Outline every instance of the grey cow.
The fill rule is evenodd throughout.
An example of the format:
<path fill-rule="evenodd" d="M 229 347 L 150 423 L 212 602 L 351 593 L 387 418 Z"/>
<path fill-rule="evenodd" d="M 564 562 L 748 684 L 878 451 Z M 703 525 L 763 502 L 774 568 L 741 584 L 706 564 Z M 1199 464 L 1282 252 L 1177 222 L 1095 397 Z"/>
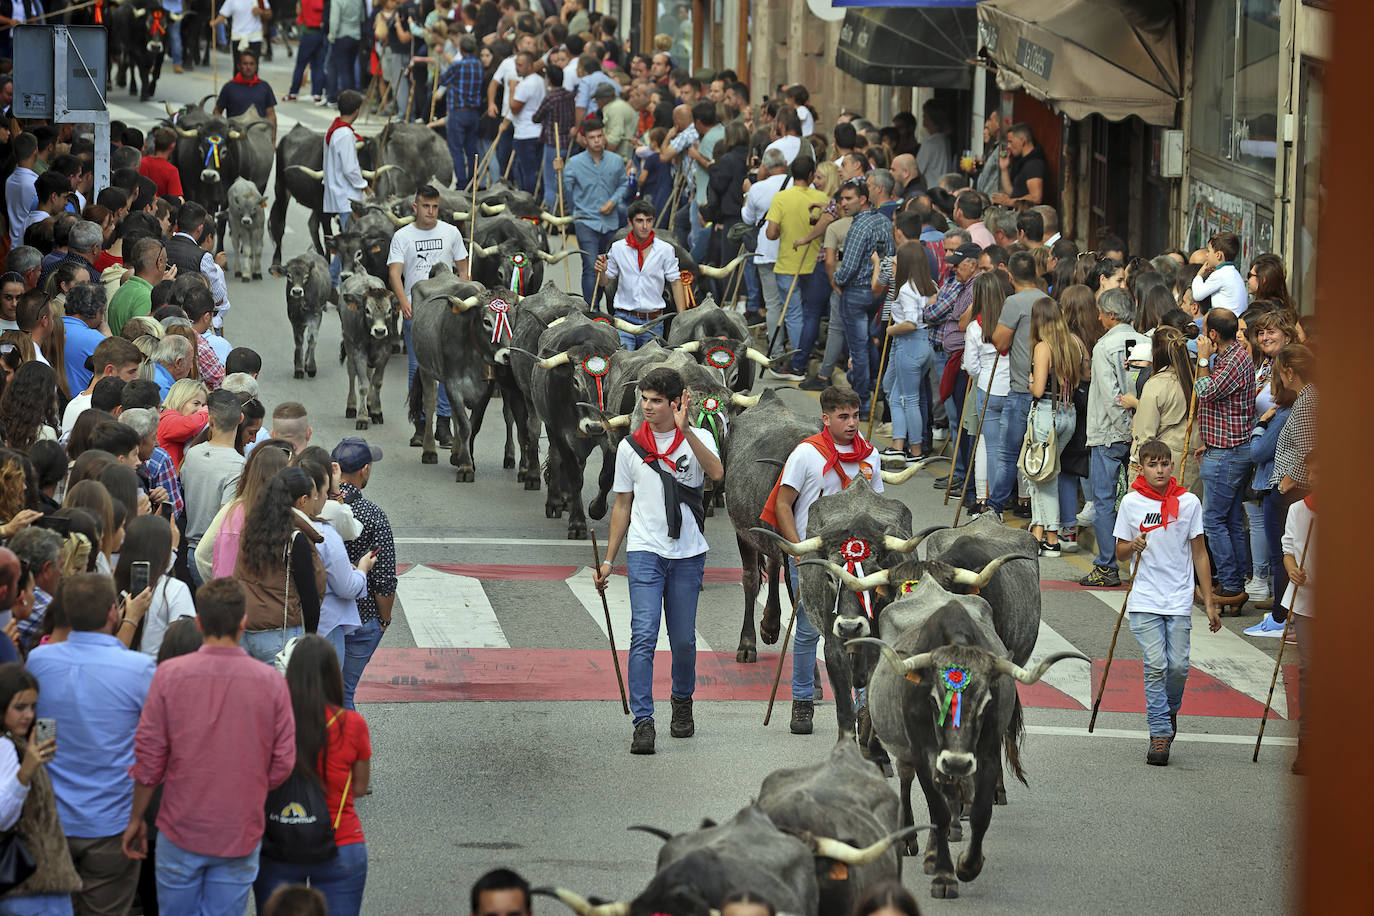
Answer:
<path fill-rule="evenodd" d="M 315 350 L 321 318 L 328 303 L 338 301 L 329 276 L 328 264 L 321 256 L 313 252 L 308 252 L 292 259 L 285 268 L 287 314 L 294 336 L 293 378 L 316 377 Z"/>
<path fill-rule="evenodd" d="M 339 308 L 344 350 L 348 364 L 349 384 L 346 417 L 356 418 L 355 429 L 364 430 L 369 429 L 369 422 L 381 425 L 383 421 L 380 392 L 391 350 L 388 320 L 395 306 L 394 298 L 381 281 L 369 275 L 356 273 L 341 283 Z"/>
<path fill-rule="evenodd" d="M 253 182 L 245 177 L 240 177 L 231 185 L 228 193 L 229 227 L 235 258 L 235 276 L 247 280 L 262 278 L 261 266 L 263 239 L 266 221 L 266 199 Z"/>

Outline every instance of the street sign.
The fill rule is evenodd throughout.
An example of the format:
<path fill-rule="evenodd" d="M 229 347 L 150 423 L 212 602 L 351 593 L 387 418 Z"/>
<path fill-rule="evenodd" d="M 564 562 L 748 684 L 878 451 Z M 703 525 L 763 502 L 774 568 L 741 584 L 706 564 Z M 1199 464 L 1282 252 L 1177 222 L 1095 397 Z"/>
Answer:
<path fill-rule="evenodd" d="M 90 121 L 91 117 L 73 118 L 65 116 L 71 112 L 104 111 L 107 73 L 106 30 L 103 26 L 59 26 L 21 25 L 14 28 L 14 93 L 13 112 L 16 117 L 48 119 L 64 122 L 73 120 Z M 58 74 L 54 58 L 66 58 L 64 72 Z M 55 54 L 56 41 L 63 41 L 65 53 Z M 60 95 L 65 97 L 65 111 L 56 110 Z"/>

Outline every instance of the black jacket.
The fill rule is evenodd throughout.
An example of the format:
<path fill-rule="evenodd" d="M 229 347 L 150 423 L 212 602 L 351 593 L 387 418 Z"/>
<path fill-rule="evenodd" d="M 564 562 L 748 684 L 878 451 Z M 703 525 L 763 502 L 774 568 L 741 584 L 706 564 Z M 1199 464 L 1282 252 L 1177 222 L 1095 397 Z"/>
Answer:
<path fill-rule="evenodd" d="M 736 146 L 715 160 L 708 170 L 707 208 L 711 221 L 726 226 L 739 222 L 741 218 L 744 199 L 743 183 L 748 173 L 747 148 L 743 146 Z"/>

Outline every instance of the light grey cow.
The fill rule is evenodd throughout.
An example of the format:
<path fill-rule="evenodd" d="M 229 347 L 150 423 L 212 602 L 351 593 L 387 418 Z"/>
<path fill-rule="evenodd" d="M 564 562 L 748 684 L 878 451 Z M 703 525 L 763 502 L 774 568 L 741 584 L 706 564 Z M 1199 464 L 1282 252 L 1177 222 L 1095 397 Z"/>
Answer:
<path fill-rule="evenodd" d="M 345 356 L 348 364 L 349 386 L 346 417 L 356 418 L 355 429 L 366 430 L 371 422 L 380 425 L 383 421 L 380 390 L 391 351 L 388 319 L 395 306 L 394 297 L 380 280 L 367 274 L 354 273 L 339 287 L 339 307 Z"/>
<path fill-rule="evenodd" d="M 294 335 L 294 377 L 298 379 L 307 375 L 312 378 L 316 375 L 315 349 L 322 315 L 328 303 L 336 300 L 336 293 L 330 281 L 328 264 L 322 256 L 311 251 L 293 258 L 285 267 L 287 316 Z"/>
<path fill-rule="evenodd" d="M 235 275 L 245 280 L 262 278 L 262 251 L 266 220 L 266 199 L 253 182 L 247 178 L 241 176 L 230 187 L 228 195 L 229 227 L 235 258 Z"/>

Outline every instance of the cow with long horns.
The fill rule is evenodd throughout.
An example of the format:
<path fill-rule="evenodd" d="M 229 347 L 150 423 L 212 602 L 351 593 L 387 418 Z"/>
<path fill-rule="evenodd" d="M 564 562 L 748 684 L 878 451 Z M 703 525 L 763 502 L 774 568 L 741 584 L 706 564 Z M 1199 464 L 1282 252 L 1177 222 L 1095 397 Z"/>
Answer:
<path fill-rule="evenodd" d="M 108 26 L 110 55 L 117 64 L 116 83 L 122 87 L 128 85 L 130 95 L 138 95 L 141 101 L 146 101 L 154 95 L 167 48 L 169 29 L 182 18 L 182 14 L 169 14 L 158 0 L 126 0 L 110 14 Z M 142 91 L 138 88 L 141 79 Z"/>
<path fill-rule="evenodd" d="M 230 119 L 216 115 L 197 115 L 191 118 L 179 117 L 174 128 L 179 138 L 172 158 L 180 173 L 186 198 L 204 206 L 216 219 L 218 239 L 223 240 L 227 220 L 228 192 L 231 185 L 240 177 L 248 178 L 261 192 L 265 191 L 272 164 L 273 155 L 271 122 L 255 117 Z M 187 127 L 188 120 L 194 127 Z"/>
<path fill-rule="evenodd" d="M 692 355 L 702 365 L 718 373 L 722 382 L 733 391 L 747 392 L 752 389 L 755 377 L 755 364 L 766 367 L 772 364 L 768 356 L 751 345 L 752 337 L 741 315 L 721 308 L 708 296 L 700 305 L 676 317 L 672 323 L 668 336 L 668 344 Z"/>
<path fill-rule="evenodd" d="M 544 263 L 557 263 L 576 253 L 578 249 L 570 248 L 554 256 L 545 251 L 543 233 L 530 221 L 505 214 L 476 221 L 472 234 L 472 275 L 474 280 L 490 287 L 509 289 L 521 296 L 543 288 Z"/>

